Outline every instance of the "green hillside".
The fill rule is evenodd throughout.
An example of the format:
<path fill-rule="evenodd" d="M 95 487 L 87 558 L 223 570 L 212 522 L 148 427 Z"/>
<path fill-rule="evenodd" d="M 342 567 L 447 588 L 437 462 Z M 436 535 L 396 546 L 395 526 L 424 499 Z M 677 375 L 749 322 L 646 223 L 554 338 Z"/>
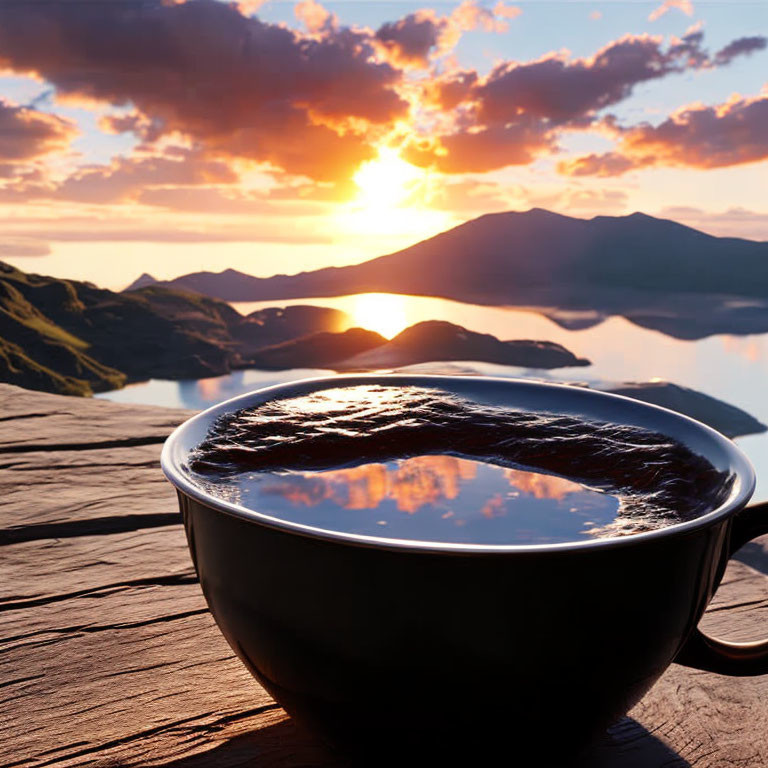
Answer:
<path fill-rule="evenodd" d="M 66 394 L 88 395 L 152 377 L 178 379 L 222 375 L 249 364 L 254 350 L 319 330 L 337 331 L 343 326 L 344 314 L 334 310 L 312 307 L 294 307 L 283 310 L 263 311 L 244 317 L 222 301 L 189 292 L 154 286 L 119 294 L 88 283 L 29 274 L 0 261 L 0 380 L 30 388 Z"/>

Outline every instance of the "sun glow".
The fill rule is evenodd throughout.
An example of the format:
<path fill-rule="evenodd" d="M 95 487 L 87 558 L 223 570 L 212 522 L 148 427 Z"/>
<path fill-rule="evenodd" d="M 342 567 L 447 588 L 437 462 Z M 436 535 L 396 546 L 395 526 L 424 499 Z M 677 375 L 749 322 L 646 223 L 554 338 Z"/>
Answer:
<path fill-rule="evenodd" d="M 393 337 L 406 328 L 408 323 L 406 308 L 407 297 L 394 294 L 371 293 L 356 296 L 354 306 L 351 312 L 354 325 L 374 331 L 389 339 Z"/>
<path fill-rule="evenodd" d="M 435 180 L 429 171 L 417 167 L 403 160 L 395 149 L 388 147 L 381 147 L 376 158 L 363 163 L 354 175 L 353 180 L 358 189 L 356 197 L 342 208 L 336 218 L 336 226 L 340 231 L 354 235 L 373 236 L 388 238 L 403 236 L 412 239 L 431 236 L 451 225 L 452 220 L 449 214 L 429 207 Z"/>
<path fill-rule="evenodd" d="M 360 190 L 358 201 L 361 205 L 377 208 L 386 208 L 402 205 L 418 186 L 426 182 L 426 172 L 401 159 L 396 151 L 390 148 L 385 147 L 380 149 L 378 158 L 363 163 L 353 177 L 353 180 Z"/>

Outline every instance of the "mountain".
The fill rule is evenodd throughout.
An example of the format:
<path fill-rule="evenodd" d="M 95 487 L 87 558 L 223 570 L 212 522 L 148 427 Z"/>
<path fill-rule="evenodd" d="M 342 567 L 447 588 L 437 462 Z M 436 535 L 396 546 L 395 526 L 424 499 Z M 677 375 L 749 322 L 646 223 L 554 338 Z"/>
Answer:
<path fill-rule="evenodd" d="M 441 321 L 427 321 L 410 326 L 389 341 L 378 334 L 361 328 L 353 328 L 341 333 L 320 332 L 265 348 L 255 353 L 252 359 L 255 367 L 265 369 L 281 369 L 306 367 L 329 368 L 339 371 L 356 371 L 400 367 L 424 362 L 466 360 L 529 368 L 543 369 L 590 365 L 589 361 L 576 356 L 561 345 L 549 342 L 524 340 L 502 341 L 491 335 L 473 332 L 454 324 Z"/>
<path fill-rule="evenodd" d="M 652 381 L 616 384 L 606 387 L 606 391 L 640 400 L 667 408 L 682 413 L 711 426 L 730 438 L 765 432 L 768 427 L 743 410 L 728 403 L 692 389 L 664 381 Z"/>
<path fill-rule="evenodd" d="M 348 329 L 350 317 L 335 309 L 303 305 L 261 309 L 244 317 L 225 302 L 195 293 L 173 290 L 156 284 L 118 294 L 87 283 L 29 274 L 0 262 L 0 380 L 31 388 L 67 394 L 86 395 L 148 378 L 192 379 L 216 376 L 245 367 L 279 369 L 302 367 L 377 368 L 421 360 L 470 359 L 544 368 L 587 364 L 559 345 L 532 341 L 506 342 L 447 323 L 425 322 L 405 330 L 390 342 L 375 332 L 358 328 Z"/>
<path fill-rule="evenodd" d="M 454 324 L 441 321 L 426 321 L 414 325 L 406 329 L 387 343 L 356 355 L 333 367 L 338 370 L 354 370 L 398 367 L 432 361 L 469 360 L 513 366 L 542 369 L 590 365 L 589 361 L 575 356 L 561 345 L 550 342 L 525 340 L 501 341 L 492 335 L 473 332 Z"/>
<path fill-rule="evenodd" d="M 153 378 L 198 378 L 226 374 L 234 368 L 252 366 L 252 352 L 272 344 L 320 330 L 337 331 L 349 324 L 347 316 L 338 310 L 316 307 L 294 307 L 259 311 L 244 317 L 223 301 L 153 285 L 135 291 L 116 293 L 87 283 L 28 274 L 0 261 L 0 380 L 31 388 L 67 394 L 85 395 L 122 386 L 127 382 Z"/>
<path fill-rule="evenodd" d="M 149 273 L 145 272 L 140 275 L 126 290 L 135 290 L 146 287 L 150 285 L 153 285 L 159 282 L 156 278 Z"/>
<path fill-rule="evenodd" d="M 620 314 L 637 323 L 683 338 L 698 338 L 713 333 L 768 332 L 768 243 L 740 239 L 715 237 L 675 222 L 638 213 L 622 217 L 597 216 L 587 220 L 535 209 L 525 212 L 510 212 L 485 215 L 398 252 L 355 265 L 260 279 L 231 269 L 220 273 L 197 272 L 161 284 L 230 301 L 256 301 L 344 295 L 368 292 L 389 292 L 443 297 L 471 303 L 537 307 L 558 323 L 562 317 L 592 317 L 595 323 L 612 314 Z"/>
<path fill-rule="evenodd" d="M 255 311 L 246 316 L 231 330 L 233 338 L 238 344 L 242 353 L 253 360 L 252 365 L 257 368 L 254 355 L 265 348 L 318 333 L 336 333 L 349 325 L 350 317 L 340 310 L 309 305 L 294 305 L 287 307 L 271 307 Z"/>

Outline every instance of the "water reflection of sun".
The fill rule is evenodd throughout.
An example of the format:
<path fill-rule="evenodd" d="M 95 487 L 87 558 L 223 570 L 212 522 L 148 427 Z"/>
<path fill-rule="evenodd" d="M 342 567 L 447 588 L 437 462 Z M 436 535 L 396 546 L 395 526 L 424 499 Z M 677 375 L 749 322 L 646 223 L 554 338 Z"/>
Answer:
<path fill-rule="evenodd" d="M 389 339 L 393 337 L 406 328 L 408 323 L 406 309 L 407 297 L 394 294 L 371 293 L 357 295 L 351 313 L 354 325 L 363 328 L 374 331 Z"/>

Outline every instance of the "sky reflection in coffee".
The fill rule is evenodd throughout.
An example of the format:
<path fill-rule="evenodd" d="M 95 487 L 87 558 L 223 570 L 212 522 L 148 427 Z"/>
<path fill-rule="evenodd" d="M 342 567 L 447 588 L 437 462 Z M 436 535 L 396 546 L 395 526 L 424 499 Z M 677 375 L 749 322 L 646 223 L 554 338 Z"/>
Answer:
<path fill-rule="evenodd" d="M 327 389 L 297 397 L 276 400 L 221 416 L 190 456 L 188 465 L 195 481 L 211 493 L 267 515 L 328 530 L 422 541 L 506 544 L 548 543 L 633 534 L 690 520 L 711 510 L 728 491 L 728 478 L 705 459 L 669 437 L 633 426 L 585 420 L 568 415 L 501 408 L 428 387 L 360 385 Z"/>

